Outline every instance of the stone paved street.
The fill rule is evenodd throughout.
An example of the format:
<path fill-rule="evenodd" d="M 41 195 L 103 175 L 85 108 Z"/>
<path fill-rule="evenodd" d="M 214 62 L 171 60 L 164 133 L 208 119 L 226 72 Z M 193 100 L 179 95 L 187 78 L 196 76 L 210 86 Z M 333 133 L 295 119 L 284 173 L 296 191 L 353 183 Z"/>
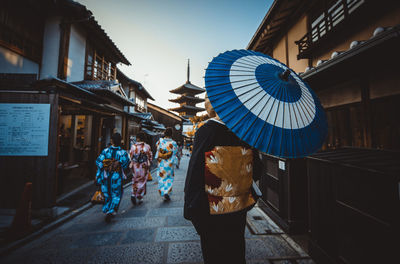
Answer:
<path fill-rule="evenodd" d="M 176 170 L 176 174 L 171 201 L 167 203 L 162 201 L 157 191 L 157 186 L 154 181 L 148 183 L 147 194 L 142 205 L 132 206 L 130 199 L 130 186 L 125 189 L 123 198 L 118 215 L 108 225 L 104 220 L 100 205 L 96 205 L 54 230 L 40 237 L 34 241 L 12 252 L 0 261 L 2 263 L 133 263 L 202 263 L 202 258 L 199 237 L 190 222 L 183 218 L 183 193 L 186 170 L 189 158 L 184 156 L 181 164 L 181 168 Z M 275 263 L 298 263 L 304 264 L 313 263 L 303 251 L 284 234 L 254 235 L 246 227 L 246 256 L 248 264 Z"/>

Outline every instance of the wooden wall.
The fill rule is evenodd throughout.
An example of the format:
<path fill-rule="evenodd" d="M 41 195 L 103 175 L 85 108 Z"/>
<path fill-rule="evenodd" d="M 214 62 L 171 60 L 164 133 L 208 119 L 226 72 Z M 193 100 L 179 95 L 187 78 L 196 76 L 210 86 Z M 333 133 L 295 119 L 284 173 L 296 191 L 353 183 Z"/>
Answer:
<path fill-rule="evenodd" d="M 8 93 L 2 92 L 0 99 L 0 103 L 48 103 L 51 105 L 50 110 L 49 144 L 48 156 L 42 157 L 14 156 L 0 156 L 0 163 L 1 172 L 0 181 L 0 208 L 16 208 L 21 197 L 25 183 L 28 182 L 33 182 L 33 197 L 32 206 L 34 209 L 47 208 L 54 206 L 56 195 L 56 174 L 57 148 L 58 106 L 58 94 L 34 93 Z"/>

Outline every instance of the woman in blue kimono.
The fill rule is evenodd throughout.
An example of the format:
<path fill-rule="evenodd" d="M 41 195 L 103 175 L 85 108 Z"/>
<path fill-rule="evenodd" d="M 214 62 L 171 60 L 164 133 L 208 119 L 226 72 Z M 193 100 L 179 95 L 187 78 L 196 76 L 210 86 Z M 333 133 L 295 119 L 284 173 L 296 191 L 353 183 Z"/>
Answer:
<path fill-rule="evenodd" d="M 114 133 L 111 138 L 111 146 L 104 149 L 97 159 L 96 164 L 98 168 L 96 176 L 96 180 L 98 184 L 101 184 L 101 190 L 104 194 L 105 202 L 102 208 L 103 211 L 106 215 L 105 222 L 110 222 L 112 217 L 116 215 L 123 193 L 122 182 L 124 175 L 122 171 L 128 167 L 130 160 L 128 153 L 120 147 L 121 143 L 121 135 L 118 133 Z"/>
<path fill-rule="evenodd" d="M 160 138 L 157 144 L 157 149 L 155 157 L 158 162 L 158 166 L 157 171 L 159 192 L 164 201 L 169 201 L 172 190 L 172 186 L 174 178 L 174 168 L 178 163 L 177 153 L 178 149 L 177 143 L 172 139 L 172 128 L 168 127 L 164 133 L 164 138 Z"/>

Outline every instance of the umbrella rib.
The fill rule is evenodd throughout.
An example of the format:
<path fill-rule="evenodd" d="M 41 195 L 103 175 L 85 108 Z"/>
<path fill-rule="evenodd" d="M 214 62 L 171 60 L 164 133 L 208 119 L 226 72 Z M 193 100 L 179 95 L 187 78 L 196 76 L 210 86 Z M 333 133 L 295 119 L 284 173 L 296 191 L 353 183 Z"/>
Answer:
<path fill-rule="evenodd" d="M 273 131 L 276 127 L 276 122 L 279 111 L 279 107 L 280 107 L 281 100 L 276 100 L 278 101 L 278 105 L 276 113 L 274 122 L 272 130 L 273 133 Z M 272 136 L 272 133 L 269 141 L 269 142 L 267 146 L 267 148 L 268 150 L 271 142 Z M 278 90 L 278 93 L 280 94 L 283 92 L 280 90 Z M 274 98 L 278 98 L 280 97 L 276 97 Z"/>
<path fill-rule="evenodd" d="M 222 71 L 226 71 L 233 72 L 231 71 L 240 72 L 253 72 L 255 71 L 243 70 L 227 69 L 206 69 L 209 71 L 219 71 L 217 72 Z"/>
<path fill-rule="evenodd" d="M 254 83 L 247 84 L 234 88 L 226 90 L 220 93 L 212 94 L 214 95 L 209 95 L 209 97 L 213 97 L 229 92 L 233 90 L 236 90 L 244 88 L 251 85 L 257 84 L 259 82 L 252 82 Z M 209 88 L 211 87 L 206 87 Z"/>
<path fill-rule="evenodd" d="M 295 139 L 293 131 L 292 120 L 291 121 L 291 133 L 292 141 L 294 146 L 293 149 L 296 154 L 297 154 L 297 143 Z M 299 126 L 299 124 L 297 118 L 297 114 L 295 110 L 294 109 L 294 104 L 289 104 L 289 111 L 294 113 L 293 114 L 293 115 L 297 125 L 298 128 Z M 292 108 L 292 111 L 290 111 L 290 108 Z M 292 115 L 289 116 L 292 118 Z M 291 98 L 292 100 L 292 97 Z"/>
<path fill-rule="evenodd" d="M 264 131 L 263 130 L 265 127 L 267 123 L 267 119 L 268 120 L 271 113 L 271 111 L 269 111 L 267 116 L 264 121 L 263 125 L 260 131 Z M 256 140 L 254 144 L 256 145 L 260 138 L 261 134 L 262 133 L 259 133 Z M 271 96 L 270 96 L 267 102 L 264 107 L 265 108 L 268 104 L 271 99 L 275 97 Z M 277 80 L 275 83 L 277 84 L 271 84 L 271 88 L 272 86 L 275 90 L 278 83 Z M 276 100 L 275 99 L 272 103 L 271 109 L 273 109 L 273 107 L 275 104 Z M 272 131 L 274 128 L 274 126 L 272 126 Z"/>
<path fill-rule="evenodd" d="M 206 86 L 206 88 L 212 88 L 220 86 L 227 85 L 233 83 L 237 83 L 246 81 L 250 81 L 254 79 L 253 78 L 242 80 L 229 82 L 227 83 L 223 83 L 212 85 Z M 249 84 L 249 85 L 257 83 L 258 82 L 256 82 Z M 241 87 L 243 87 L 242 85 Z"/>
<path fill-rule="evenodd" d="M 242 136 L 241 139 L 243 139 L 247 134 L 250 130 L 250 129 L 254 123 L 260 115 L 264 109 L 267 105 L 269 101 L 272 97 L 271 94 L 270 96 L 267 101 L 267 102 L 263 107 L 259 113 L 257 114 L 257 118 L 255 118 L 251 124 L 250 124 L 245 132 Z M 254 108 L 259 103 L 260 103 L 267 94 L 266 92 L 263 97 L 256 103 L 253 106 L 250 110 Z M 232 126 L 232 128 L 236 126 L 250 111 L 249 111 L 238 121 Z M 257 142 L 259 137 L 261 133 L 260 132 L 257 138 L 256 141 Z M 256 94 L 258 94 L 263 91 L 260 91 L 260 92 Z"/>
<path fill-rule="evenodd" d="M 237 97 L 234 97 L 230 99 L 222 104 L 221 105 L 223 105 L 231 101 L 236 99 L 241 96 L 250 92 L 254 90 L 249 90 L 245 92 L 244 93 Z M 231 113 L 235 111 L 241 107 L 242 105 L 243 104 L 239 104 L 238 106 L 231 111 Z M 222 117 L 223 116 L 219 117 L 222 119 L 226 117 L 227 115 L 226 115 Z M 219 107 L 220 105 L 218 105 L 214 107 Z M 251 99 L 250 97 L 247 101 L 246 99 L 246 103 L 249 99 Z"/>
<path fill-rule="evenodd" d="M 208 66 L 209 68 L 210 66 L 211 65 L 215 65 L 213 64 L 218 65 L 222 65 L 231 67 L 232 65 L 232 63 L 226 64 L 227 63 L 214 62 L 210 62 Z M 251 67 L 239 65 L 235 65 L 236 67 L 249 68 L 253 68 L 255 67 Z M 208 69 L 207 67 L 206 71 Z"/>
<path fill-rule="evenodd" d="M 283 106 L 283 115 L 282 119 L 281 136 L 280 148 L 279 152 L 281 156 L 282 154 L 283 138 L 284 129 L 285 123 L 285 108 L 286 102 L 284 101 L 282 102 Z M 286 87 L 283 86 L 281 82 L 281 87 L 283 88 L 280 88 L 284 90 L 283 93 L 285 93 L 287 99 L 287 94 L 288 92 L 286 88 Z"/>
<path fill-rule="evenodd" d="M 311 112 L 310 114 L 311 109 L 309 109 L 308 105 L 304 104 L 306 103 L 302 101 L 299 101 L 299 104 L 302 109 L 303 113 L 304 112 L 306 119 L 308 116 L 308 119 L 313 119 L 311 118 L 312 116 Z M 308 101 L 309 104 L 313 103 L 309 101 Z M 305 124 L 304 121 L 303 124 Z M 306 99 L 305 101 L 307 101 Z"/>
<path fill-rule="evenodd" d="M 250 113 L 253 108 L 254 110 L 254 108 L 266 95 L 265 93 L 264 96 L 248 110 L 251 110 L 249 111 L 244 115 L 233 125 L 232 125 L 231 129 L 232 129 L 246 116 Z M 244 102 L 243 101 L 243 105 L 256 96 L 262 92 L 263 92 L 262 88 L 261 90 L 257 92 L 254 96 L 248 99 Z M 246 135 L 248 130 L 250 127 L 249 125 L 248 128 L 244 134 L 242 138 Z M 247 106 L 246 108 L 248 109 Z"/>
<path fill-rule="evenodd" d="M 236 63 L 236 64 L 242 65 L 249 66 L 253 68 L 254 68 L 254 64 L 250 64 L 244 63 L 241 61 Z M 233 60 L 228 59 L 224 58 L 220 57 L 222 58 L 218 58 L 220 59 L 228 62 L 232 62 L 233 63 L 237 61 L 237 58 L 236 58 Z"/>

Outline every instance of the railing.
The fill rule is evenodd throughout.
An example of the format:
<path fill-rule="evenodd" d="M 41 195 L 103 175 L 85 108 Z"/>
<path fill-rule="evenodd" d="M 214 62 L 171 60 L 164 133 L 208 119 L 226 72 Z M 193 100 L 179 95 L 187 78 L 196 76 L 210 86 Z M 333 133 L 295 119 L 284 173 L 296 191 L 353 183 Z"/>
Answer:
<path fill-rule="evenodd" d="M 350 15 L 359 7 L 366 1 L 364 0 L 338 0 L 327 10 L 325 11 L 317 18 L 312 22 L 312 26 L 310 31 L 304 36 L 299 40 L 295 42 L 298 46 L 299 50 L 299 56 L 306 52 L 331 31 L 340 24 L 347 20 Z"/>

